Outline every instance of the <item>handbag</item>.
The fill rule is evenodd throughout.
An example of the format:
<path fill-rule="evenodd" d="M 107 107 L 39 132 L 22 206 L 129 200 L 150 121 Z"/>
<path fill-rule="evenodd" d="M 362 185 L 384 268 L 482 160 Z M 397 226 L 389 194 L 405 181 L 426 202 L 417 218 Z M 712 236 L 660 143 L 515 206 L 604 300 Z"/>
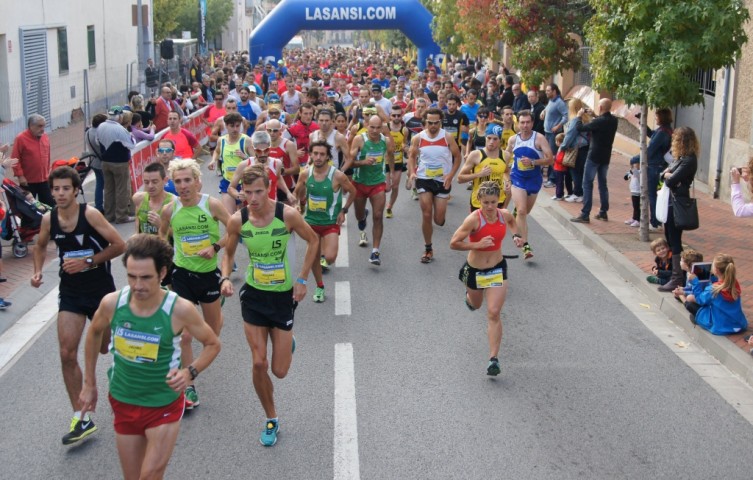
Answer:
<path fill-rule="evenodd" d="M 694 230 L 699 228 L 699 220 L 696 199 L 691 197 L 677 197 L 672 194 L 672 202 L 674 221 L 675 226 L 679 229 L 684 230 Z"/>
<path fill-rule="evenodd" d="M 562 165 L 569 168 L 575 168 L 578 154 L 578 148 L 574 148 L 565 150 L 565 154 L 563 158 Z"/>

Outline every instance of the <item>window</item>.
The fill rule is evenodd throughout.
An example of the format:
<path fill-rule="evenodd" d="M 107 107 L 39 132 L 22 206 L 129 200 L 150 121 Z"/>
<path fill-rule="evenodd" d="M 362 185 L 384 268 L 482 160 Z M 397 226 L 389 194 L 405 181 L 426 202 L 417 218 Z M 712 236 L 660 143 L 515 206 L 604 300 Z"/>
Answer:
<path fill-rule="evenodd" d="M 58 55 L 59 65 L 59 73 L 63 74 L 68 73 L 69 69 L 68 47 L 67 40 L 67 28 L 57 28 Z"/>
<path fill-rule="evenodd" d="M 89 66 L 96 66 L 96 56 L 95 37 L 95 33 L 94 26 L 87 26 L 88 53 Z"/>

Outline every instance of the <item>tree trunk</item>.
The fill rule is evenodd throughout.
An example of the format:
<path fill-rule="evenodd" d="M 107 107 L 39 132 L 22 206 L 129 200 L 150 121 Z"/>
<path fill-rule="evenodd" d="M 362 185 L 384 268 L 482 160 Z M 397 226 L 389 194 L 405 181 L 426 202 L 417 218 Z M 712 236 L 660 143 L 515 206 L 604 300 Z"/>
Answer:
<path fill-rule="evenodd" d="M 649 224 L 650 214 L 649 187 L 657 188 L 653 186 L 648 185 L 648 175 L 647 152 L 646 131 L 648 112 L 648 105 L 643 105 L 641 110 L 640 127 L 640 134 L 639 138 L 640 144 L 640 159 L 641 201 L 640 230 L 639 234 L 641 242 L 649 242 Z"/>

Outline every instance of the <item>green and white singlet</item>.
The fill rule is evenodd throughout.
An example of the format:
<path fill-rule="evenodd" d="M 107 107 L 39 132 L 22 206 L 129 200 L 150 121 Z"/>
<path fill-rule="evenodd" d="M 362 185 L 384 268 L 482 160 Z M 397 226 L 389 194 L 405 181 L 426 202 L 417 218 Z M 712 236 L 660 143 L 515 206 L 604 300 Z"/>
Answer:
<path fill-rule="evenodd" d="M 212 215 L 209 209 L 209 195 L 203 193 L 197 205 L 188 207 L 183 206 L 179 197 L 175 199 L 170 223 L 173 231 L 174 247 L 174 264 L 187 270 L 198 273 L 204 273 L 213 271 L 217 269 L 218 260 L 216 255 L 209 259 L 198 256 L 198 252 L 219 241 L 220 237 L 219 222 Z"/>
<path fill-rule="evenodd" d="M 378 185 L 385 182 L 386 178 L 384 170 L 385 157 L 387 152 L 387 143 L 384 135 L 380 133 L 380 140 L 376 142 L 371 142 L 368 137 L 368 133 L 362 133 L 364 144 L 359 153 L 358 161 L 362 161 L 368 158 L 374 158 L 376 162 L 372 165 L 361 166 L 354 168 L 353 181 L 368 186 Z"/>
<path fill-rule="evenodd" d="M 249 220 L 247 206 L 241 210 L 241 216 L 242 222 L 240 236 L 249 253 L 249 265 L 247 270 L 246 283 L 256 289 L 266 291 L 283 292 L 291 290 L 293 285 L 293 279 L 291 274 L 295 252 L 294 238 L 288 230 L 283 220 L 284 205 L 276 201 L 275 208 L 275 214 L 272 220 L 268 225 L 261 227 L 254 226 Z"/>
<path fill-rule="evenodd" d="M 175 292 L 166 291 L 161 305 L 155 313 L 148 317 L 141 317 L 134 315 L 130 308 L 130 287 L 125 287 L 120 292 L 111 323 L 112 339 L 109 348 L 113 356 L 113 363 L 108 372 L 110 394 L 117 400 L 128 404 L 146 407 L 159 407 L 167 405 L 176 400 L 180 394 L 167 386 L 167 373 L 174 368 L 180 368 L 180 346 L 181 332 L 173 333 L 171 316 L 178 296 Z"/>
<path fill-rule="evenodd" d="M 304 218 L 307 223 L 311 225 L 333 225 L 337 223 L 337 219 L 342 207 L 342 188 L 335 192 L 333 190 L 333 179 L 337 170 L 334 166 L 330 166 L 326 176 L 321 182 L 317 181 L 314 177 L 314 169 L 313 165 L 309 165 L 308 170 L 308 177 L 306 182 L 307 202 L 306 212 Z"/>

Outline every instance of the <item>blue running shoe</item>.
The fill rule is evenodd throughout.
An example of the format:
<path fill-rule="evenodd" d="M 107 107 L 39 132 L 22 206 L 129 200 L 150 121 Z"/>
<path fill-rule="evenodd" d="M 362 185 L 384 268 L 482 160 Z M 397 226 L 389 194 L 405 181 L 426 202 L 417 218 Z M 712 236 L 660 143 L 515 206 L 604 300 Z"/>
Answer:
<path fill-rule="evenodd" d="M 359 230 L 365 230 L 365 229 L 367 225 L 367 219 L 369 214 L 369 210 L 367 209 L 366 208 L 364 217 L 362 220 L 358 220 L 358 224 L 357 225 Z"/>
<path fill-rule="evenodd" d="M 271 446 L 275 445 L 279 431 L 280 430 L 278 420 L 268 420 L 265 425 L 265 427 L 261 434 L 260 441 L 263 446 L 271 447 Z"/>
<path fill-rule="evenodd" d="M 12 304 L 12 302 L 0 298 L 0 310 L 4 310 L 11 306 Z"/>

